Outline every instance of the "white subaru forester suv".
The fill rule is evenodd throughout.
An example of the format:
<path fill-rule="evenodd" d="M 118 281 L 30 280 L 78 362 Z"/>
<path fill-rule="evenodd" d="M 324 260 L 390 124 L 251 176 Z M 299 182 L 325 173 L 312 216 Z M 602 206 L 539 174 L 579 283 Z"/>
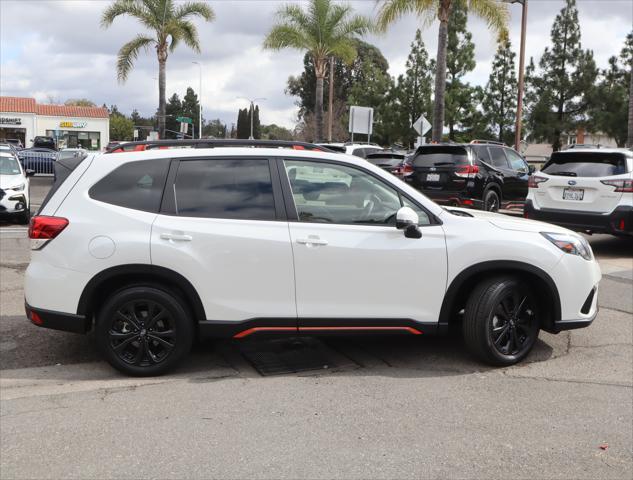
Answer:
<path fill-rule="evenodd" d="M 296 143 L 252 141 L 203 141 L 148 142 L 144 152 L 90 155 L 61 175 L 29 228 L 33 255 L 25 277 L 26 314 L 32 323 L 44 327 L 86 334 L 91 328 L 105 357 L 115 368 L 132 375 L 156 375 L 172 367 L 187 354 L 196 336 L 249 338 L 268 333 L 302 335 L 341 333 L 428 335 L 445 333 L 452 324 L 462 328 L 467 347 L 481 360 L 502 367 L 522 360 L 534 345 L 540 329 L 553 332 L 589 326 L 597 313 L 597 292 L 601 274 L 588 243 L 577 234 L 557 226 L 490 213 L 441 208 L 410 186 L 362 159 Z M 394 295 L 385 285 L 402 284 L 402 295 Z M 195 148 L 168 149 L 175 143 Z"/>

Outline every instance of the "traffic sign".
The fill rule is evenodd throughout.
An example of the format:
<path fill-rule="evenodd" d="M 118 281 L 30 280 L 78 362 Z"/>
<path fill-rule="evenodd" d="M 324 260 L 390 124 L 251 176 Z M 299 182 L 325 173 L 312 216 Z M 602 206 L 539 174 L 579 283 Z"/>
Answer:
<path fill-rule="evenodd" d="M 427 133 L 431 126 L 430 122 L 423 116 L 425 115 L 420 115 L 420 117 L 414 122 L 413 127 L 419 135 L 423 136 L 423 135 Z"/>
<path fill-rule="evenodd" d="M 190 124 L 193 123 L 193 122 L 192 118 L 186 117 L 177 117 L 176 120 L 181 123 L 186 123 Z"/>

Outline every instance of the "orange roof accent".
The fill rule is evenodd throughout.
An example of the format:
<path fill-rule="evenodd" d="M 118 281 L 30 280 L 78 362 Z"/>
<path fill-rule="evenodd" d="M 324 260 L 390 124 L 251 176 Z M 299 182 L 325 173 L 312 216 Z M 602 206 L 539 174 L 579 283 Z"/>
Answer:
<path fill-rule="evenodd" d="M 91 107 L 42 104 L 38 104 L 33 98 L 17 97 L 0 97 L 0 112 L 33 113 L 40 115 L 67 117 L 100 118 L 108 118 L 109 114 L 108 109 L 101 107 Z"/>
<path fill-rule="evenodd" d="M 35 99 L 31 98 L 19 97 L 8 97 L 0 96 L 0 112 L 7 112 L 30 113 L 36 113 L 36 104 Z"/>

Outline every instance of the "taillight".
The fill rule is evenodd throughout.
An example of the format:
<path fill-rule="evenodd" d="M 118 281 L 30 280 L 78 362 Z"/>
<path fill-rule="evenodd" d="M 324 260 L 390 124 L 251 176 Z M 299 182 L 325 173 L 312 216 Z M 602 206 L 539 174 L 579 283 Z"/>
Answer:
<path fill-rule="evenodd" d="M 412 165 L 408 163 L 402 163 L 395 169 L 393 173 L 398 176 L 405 177 L 411 175 L 414 171 L 414 169 Z"/>
<path fill-rule="evenodd" d="M 616 187 L 615 192 L 633 193 L 633 179 L 623 179 L 621 180 L 602 180 L 601 183 L 607 185 L 611 186 Z"/>
<path fill-rule="evenodd" d="M 69 222 L 66 218 L 49 216 L 36 216 L 31 219 L 28 232 L 30 238 L 34 242 L 31 242 L 31 249 L 36 250 L 40 249 L 51 240 L 55 238 L 65 229 Z"/>
<path fill-rule="evenodd" d="M 548 181 L 548 178 L 538 176 L 534 175 L 530 175 L 528 181 L 528 188 L 540 188 L 537 186 L 541 183 Z"/>
<path fill-rule="evenodd" d="M 456 176 L 464 178 L 474 178 L 477 173 L 479 173 L 479 167 L 476 165 L 466 165 L 462 166 L 458 166 L 454 173 Z"/>

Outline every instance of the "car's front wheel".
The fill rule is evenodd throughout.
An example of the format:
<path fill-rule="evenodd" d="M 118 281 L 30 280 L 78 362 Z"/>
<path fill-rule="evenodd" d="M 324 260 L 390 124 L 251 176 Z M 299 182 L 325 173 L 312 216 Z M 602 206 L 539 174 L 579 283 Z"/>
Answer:
<path fill-rule="evenodd" d="M 465 341 L 469 350 L 482 361 L 497 366 L 505 366 L 515 364 L 527 356 L 537 340 L 539 331 L 539 318 L 536 300 L 529 286 L 516 277 L 503 276 L 485 280 L 474 289 L 467 303 L 464 314 L 463 331 Z"/>
<path fill-rule="evenodd" d="M 159 375 L 174 367 L 190 350 L 194 335 L 194 327 L 186 306 L 178 296 L 157 288 L 146 286 L 135 286 L 118 291 L 107 300 L 98 314 L 96 328 L 96 340 L 107 360 L 113 367 L 129 375 L 142 376 Z"/>

